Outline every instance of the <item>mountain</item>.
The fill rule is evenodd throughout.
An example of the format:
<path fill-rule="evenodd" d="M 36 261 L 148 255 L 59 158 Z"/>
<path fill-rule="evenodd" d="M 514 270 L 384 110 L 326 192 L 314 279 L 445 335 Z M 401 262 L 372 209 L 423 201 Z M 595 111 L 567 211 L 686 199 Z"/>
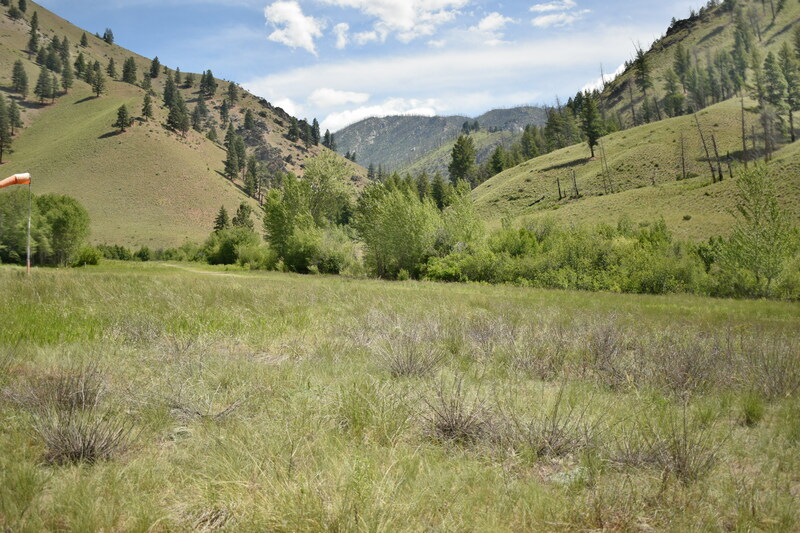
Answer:
<path fill-rule="evenodd" d="M 335 133 L 337 149 L 340 154 L 355 153 L 359 163 L 366 167 L 372 164 L 376 167 L 380 165 L 392 171 L 406 172 L 432 152 L 450 147 L 461 132 L 464 123 L 477 121 L 482 132 L 501 131 L 519 133 L 529 124 L 543 125 L 546 118 L 546 110 L 536 107 L 524 106 L 514 108 L 494 110 L 475 118 L 457 115 L 444 117 L 394 116 L 379 118 L 369 118 L 349 126 Z M 507 143 L 507 136 L 494 137 L 481 153 L 490 153 L 497 145 Z M 438 160 L 427 165 L 428 169 L 442 170 L 442 165 Z"/>
<path fill-rule="evenodd" d="M 151 60 L 107 42 L 30 1 L 23 19 L 14 20 L 0 7 L 0 84 L 8 97 L 17 100 L 23 109 L 24 128 L 17 135 L 11 153 L 2 166 L 3 176 L 25 171 L 33 174 L 33 190 L 35 194 L 60 193 L 76 197 L 91 214 L 91 242 L 156 247 L 181 245 L 186 239 L 197 242 L 207 237 L 221 204 L 231 212 L 243 201 L 255 202 L 244 194 L 241 180 L 230 181 L 223 176 L 226 153 L 221 143 L 226 129 L 219 114 L 230 83 L 217 79 L 217 94 L 205 102 L 210 113 L 202 132 L 191 130 L 184 136 L 165 127 L 168 111 L 161 103 L 166 78 L 176 72 L 166 68 L 151 82 L 155 118 L 148 121 L 140 117 L 146 91 L 139 86 L 109 79 L 106 92 L 97 98 L 88 84 L 76 78 L 74 87 L 51 103 L 41 104 L 32 93 L 40 73 L 35 54 L 26 53 L 33 14 L 38 14 L 40 46 L 47 46 L 55 39 L 68 39 L 71 66 L 81 53 L 87 63 L 98 61 L 104 71 L 113 58 L 118 76 L 126 59 L 134 58 L 139 83 L 150 69 Z M 281 109 L 239 88 L 240 98 L 229 116 L 246 142 L 248 152 L 264 163 L 271 176 L 286 170 L 301 174 L 305 160 L 327 149 L 287 139 L 293 119 Z M 25 101 L 10 92 L 13 63 L 22 60 L 31 88 Z M 199 74 L 194 73 L 194 87 L 179 87 L 190 114 L 199 101 Z M 124 134 L 113 127 L 119 106 L 125 104 L 136 121 Z M 366 170 L 349 162 L 356 183 L 364 181 Z M 255 128 L 244 129 L 244 117 L 248 110 L 255 116 Z M 205 136 L 209 127 L 215 126 L 220 141 L 214 143 Z M 85 34 L 87 46 L 79 45 Z"/>
<path fill-rule="evenodd" d="M 632 127 L 631 93 L 641 123 L 643 98 L 634 81 L 635 69 L 632 64 L 625 73 L 607 85 L 600 97 L 603 113 L 612 121 L 616 120 L 629 128 L 604 136 L 596 158 L 591 158 L 587 143 L 571 146 L 531 160 L 501 173 L 479 186 L 473 193 L 478 210 L 494 227 L 508 219 L 523 224 L 535 219 L 550 218 L 572 224 L 616 223 L 625 216 L 635 223 L 643 223 L 663 218 L 678 236 L 695 239 L 728 234 L 732 221 L 737 189 L 730 175 L 739 173 L 743 162 L 742 119 L 744 115 L 748 160 L 763 159 L 765 155 L 763 124 L 758 102 L 753 97 L 707 100 L 705 108 L 695 104 L 697 115 L 681 115 Z M 706 61 L 734 48 L 734 17 L 724 4 L 704 9 L 687 21 L 675 21 L 665 37 L 656 42 L 645 55 L 654 84 L 648 95 L 662 106 L 665 93 L 663 80 L 671 67 L 679 44 L 689 51 L 693 64 L 703 69 Z M 800 222 L 800 144 L 791 142 L 784 130 L 788 123 L 784 109 L 776 125 L 775 150 L 770 168 L 778 189 L 779 200 L 796 222 Z M 776 52 L 784 43 L 793 43 L 794 31 L 800 21 L 800 4 L 787 2 L 773 23 L 769 7 L 758 1 L 739 0 L 738 4 L 748 15 L 748 25 L 759 24 L 760 42 L 755 37 L 752 46 L 764 59 L 769 51 Z M 710 161 L 717 176 L 721 167 L 724 180 L 711 180 Z M 720 159 L 718 164 L 712 143 L 716 143 Z M 752 97 L 756 90 L 749 85 L 745 90 Z"/>

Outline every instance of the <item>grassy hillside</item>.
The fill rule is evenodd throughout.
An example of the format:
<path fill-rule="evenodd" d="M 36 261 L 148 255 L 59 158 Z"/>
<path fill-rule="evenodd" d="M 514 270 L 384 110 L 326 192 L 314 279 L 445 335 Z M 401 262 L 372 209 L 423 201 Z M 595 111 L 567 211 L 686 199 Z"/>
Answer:
<path fill-rule="evenodd" d="M 447 179 L 449 174 L 448 169 L 452 159 L 452 151 L 457 139 L 453 139 L 430 152 L 412 164 L 401 169 L 403 173 L 409 173 L 415 176 L 423 172 L 431 176 L 438 172 Z M 492 132 L 480 131 L 470 135 L 475 145 L 476 151 L 476 160 L 478 164 L 482 164 L 489 159 L 497 146 L 502 146 L 508 149 L 514 142 L 518 141 L 520 134 L 516 132 L 504 131 Z"/>
<path fill-rule="evenodd" d="M 729 177 L 727 165 L 722 168 L 726 179 L 713 185 L 698 130 L 692 116 L 683 116 L 615 133 L 601 139 L 608 161 L 610 181 L 615 193 L 606 194 L 600 157 L 591 160 L 586 144 L 569 147 L 529 161 L 496 176 L 477 188 L 474 195 L 479 211 L 496 225 L 504 218 L 549 217 L 573 223 L 615 222 L 623 215 L 637 221 L 650 221 L 663 217 L 677 236 L 703 240 L 713 235 L 726 234 L 732 220 L 730 213 L 735 201 L 735 183 Z M 741 152 L 739 102 L 732 100 L 705 109 L 697 114 L 708 143 L 714 134 L 721 154 Z M 776 153 L 774 164 L 782 203 L 800 222 L 800 175 L 797 171 L 799 146 L 794 143 Z M 682 180 L 680 137 L 684 137 L 687 172 L 689 179 Z M 574 171 L 580 197 L 574 198 L 572 179 Z M 560 180 L 565 198 L 559 201 L 557 180 Z M 757 114 L 746 113 L 748 124 L 756 122 Z"/>
<path fill-rule="evenodd" d="M 574 224 L 603 222 L 614 223 L 625 215 L 638 223 L 663 217 L 677 236 L 698 239 L 727 234 L 732 221 L 731 210 L 735 202 L 736 188 L 729 176 L 727 161 L 732 161 L 735 173 L 739 162 L 743 161 L 741 105 L 738 99 L 730 99 L 705 108 L 697 114 L 711 157 L 715 161 L 712 138 L 716 141 L 726 179 L 718 183 L 712 183 L 708 160 L 694 116 L 685 116 L 653 122 L 609 135 L 600 140 L 607 156 L 608 172 L 605 177 L 599 149 L 597 158 L 590 160 L 588 147 L 583 144 L 556 151 L 508 170 L 480 186 L 474 193 L 480 212 L 496 226 L 505 218 L 521 221 L 531 218 L 551 217 Z M 691 53 L 694 62 L 704 64 L 717 50 L 732 50 L 734 42 L 732 16 L 720 8 L 712 8 L 689 20 L 675 22 L 667 35 L 655 43 L 646 56 L 655 85 L 650 94 L 661 98 L 664 73 L 672 67 L 675 48 L 679 42 Z M 761 2 L 738 2 L 761 26 L 761 41 L 754 40 L 763 57 L 793 38 L 794 29 L 800 20 L 800 4 L 789 2 L 772 24 L 769 4 Z M 772 166 L 782 203 L 800 223 L 800 175 L 797 171 L 798 147 L 786 144 L 789 136 L 781 136 Z M 634 84 L 632 68 L 606 87 L 601 101 L 607 115 L 618 117 L 624 126 L 632 123 L 629 84 L 633 89 L 634 105 L 641 118 L 642 97 Z M 763 158 L 764 142 L 757 103 L 747 97 L 745 101 L 745 125 L 749 159 Z M 558 180 L 565 198 L 559 199 Z M 688 178 L 684 180 L 683 157 Z M 573 173 L 579 193 L 574 192 Z"/>
<path fill-rule="evenodd" d="M 474 119 L 463 116 L 434 117 L 398 116 L 365 119 L 335 133 L 338 153 L 355 152 L 359 162 L 365 166 L 382 164 L 385 169 L 402 173 L 424 169 L 430 173 L 439 171 L 446 175 L 446 165 L 442 172 L 441 153 L 451 149 L 456 138 L 461 133 L 464 122 L 477 120 L 483 132 L 500 131 L 520 133 L 529 124 L 543 125 L 545 118 L 544 110 L 537 107 L 524 106 L 515 108 L 492 110 Z"/>
<path fill-rule="evenodd" d="M 179 245 L 187 239 L 198 241 L 207 236 L 221 203 L 230 210 L 246 199 L 238 180 L 233 183 L 223 177 L 225 153 L 220 144 L 209 141 L 203 132 L 190 131 L 185 138 L 165 128 L 167 110 L 160 105 L 165 79 L 175 71 L 169 71 L 152 80 L 156 118 L 149 122 L 139 120 L 125 133 L 117 135 L 113 126 L 119 106 L 125 103 L 135 118 L 140 115 L 145 92 L 140 87 L 109 80 L 107 92 L 97 99 L 85 82 L 76 79 L 74 88 L 51 104 L 41 105 L 31 93 L 23 103 L 25 127 L 14 142 L 14 152 L 0 170 L 6 175 L 29 170 L 34 175 L 34 190 L 37 194 L 52 192 L 73 195 L 86 206 L 92 219 L 91 241 L 150 247 Z M 23 59 L 32 93 L 40 68 L 25 52 L 30 29 L 29 20 L 34 11 L 38 13 L 41 45 L 47 45 L 53 37 L 67 37 L 71 45 L 70 63 L 82 52 L 87 61 L 99 61 L 104 70 L 110 59 L 114 59 L 119 75 L 125 58 L 132 57 L 136 59 L 139 81 L 150 68 L 150 60 L 99 39 L 87 31 L 88 47 L 78 46 L 84 31 L 30 1 L 25 20 L 12 21 L 3 7 L 0 17 L 0 87 L 9 88 L 13 62 Z M 257 135 L 248 135 L 248 148 L 273 171 L 292 171 L 302 175 L 303 161 L 325 149 L 321 147 L 308 148 L 285 137 L 292 119 L 285 112 L 240 89 L 240 102 L 231 110 L 230 118 L 241 132 L 246 110 L 253 110 L 260 125 Z M 208 124 L 216 127 L 221 143 L 226 127 L 220 120 L 219 111 L 229 83 L 219 79 L 217 95 L 206 103 L 211 113 Z M 195 74 L 195 87 L 180 89 L 191 112 L 198 99 L 199 74 Z M 348 162 L 356 180 L 363 180 L 367 171 Z"/>
<path fill-rule="evenodd" d="M 0 312 L 5 320 L 0 343 L 0 529 L 18 532 L 59 531 L 422 532 L 797 530 L 800 525 L 796 496 L 800 487 L 800 406 L 798 402 L 798 304 L 764 301 L 729 301 L 680 296 L 650 297 L 411 282 L 395 283 L 275 274 L 228 273 L 191 267 L 138 263 L 84 269 L 36 270 L 29 280 L 10 267 L 0 267 Z M 76 465 L 70 428 L 102 437 L 119 427 L 121 438 L 103 450 L 89 447 L 85 462 Z"/>

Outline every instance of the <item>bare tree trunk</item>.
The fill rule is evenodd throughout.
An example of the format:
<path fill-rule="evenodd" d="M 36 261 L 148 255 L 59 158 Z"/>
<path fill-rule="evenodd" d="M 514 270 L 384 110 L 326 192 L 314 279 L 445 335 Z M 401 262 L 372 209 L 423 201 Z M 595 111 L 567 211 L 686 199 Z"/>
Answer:
<path fill-rule="evenodd" d="M 707 159 L 710 169 L 712 178 L 712 182 L 716 183 L 716 176 L 715 172 L 706 141 L 701 127 L 699 121 L 697 114 L 694 115 L 696 123 L 701 139 L 702 143 Z"/>
<path fill-rule="evenodd" d="M 635 109 L 634 99 L 633 94 L 632 83 L 629 79 L 628 87 L 630 100 L 630 106 L 633 122 L 633 123 L 634 128 L 637 124 Z"/>
<path fill-rule="evenodd" d="M 724 178 L 722 168 L 721 162 L 718 151 L 715 137 L 712 133 L 711 140 L 712 138 L 712 145 L 714 149 L 715 155 L 717 161 L 718 169 L 719 181 L 723 181 Z"/>
<path fill-rule="evenodd" d="M 793 114 L 793 110 L 791 106 L 789 106 L 789 125 L 791 142 L 793 143 L 796 141 L 796 137 L 794 125 Z"/>
<path fill-rule="evenodd" d="M 561 186 L 559 177 L 557 177 L 557 181 L 559 197 L 559 201 L 561 201 L 563 198 Z"/>
<path fill-rule="evenodd" d="M 580 197 L 579 189 L 578 188 L 576 178 L 576 172 L 574 169 L 572 172 L 572 177 L 575 194 L 576 198 Z"/>

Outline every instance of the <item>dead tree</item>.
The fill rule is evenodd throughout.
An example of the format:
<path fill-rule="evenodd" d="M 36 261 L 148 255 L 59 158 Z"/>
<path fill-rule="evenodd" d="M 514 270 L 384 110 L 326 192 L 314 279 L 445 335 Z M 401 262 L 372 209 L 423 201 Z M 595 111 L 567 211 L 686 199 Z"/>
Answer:
<path fill-rule="evenodd" d="M 694 116 L 699 133 L 709 166 L 712 178 L 712 182 L 716 183 L 716 176 L 712 160 L 711 161 L 709 150 L 701 127 L 696 112 Z"/>

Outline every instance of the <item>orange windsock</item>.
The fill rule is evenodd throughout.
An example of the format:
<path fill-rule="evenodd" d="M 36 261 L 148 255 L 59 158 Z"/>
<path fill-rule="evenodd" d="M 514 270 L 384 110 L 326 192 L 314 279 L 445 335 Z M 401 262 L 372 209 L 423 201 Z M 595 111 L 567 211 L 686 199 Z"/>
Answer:
<path fill-rule="evenodd" d="M 17 174 L 5 179 L 0 182 L 0 188 L 8 187 L 9 186 L 16 185 L 31 184 L 31 177 L 29 173 L 25 173 L 23 174 Z"/>

